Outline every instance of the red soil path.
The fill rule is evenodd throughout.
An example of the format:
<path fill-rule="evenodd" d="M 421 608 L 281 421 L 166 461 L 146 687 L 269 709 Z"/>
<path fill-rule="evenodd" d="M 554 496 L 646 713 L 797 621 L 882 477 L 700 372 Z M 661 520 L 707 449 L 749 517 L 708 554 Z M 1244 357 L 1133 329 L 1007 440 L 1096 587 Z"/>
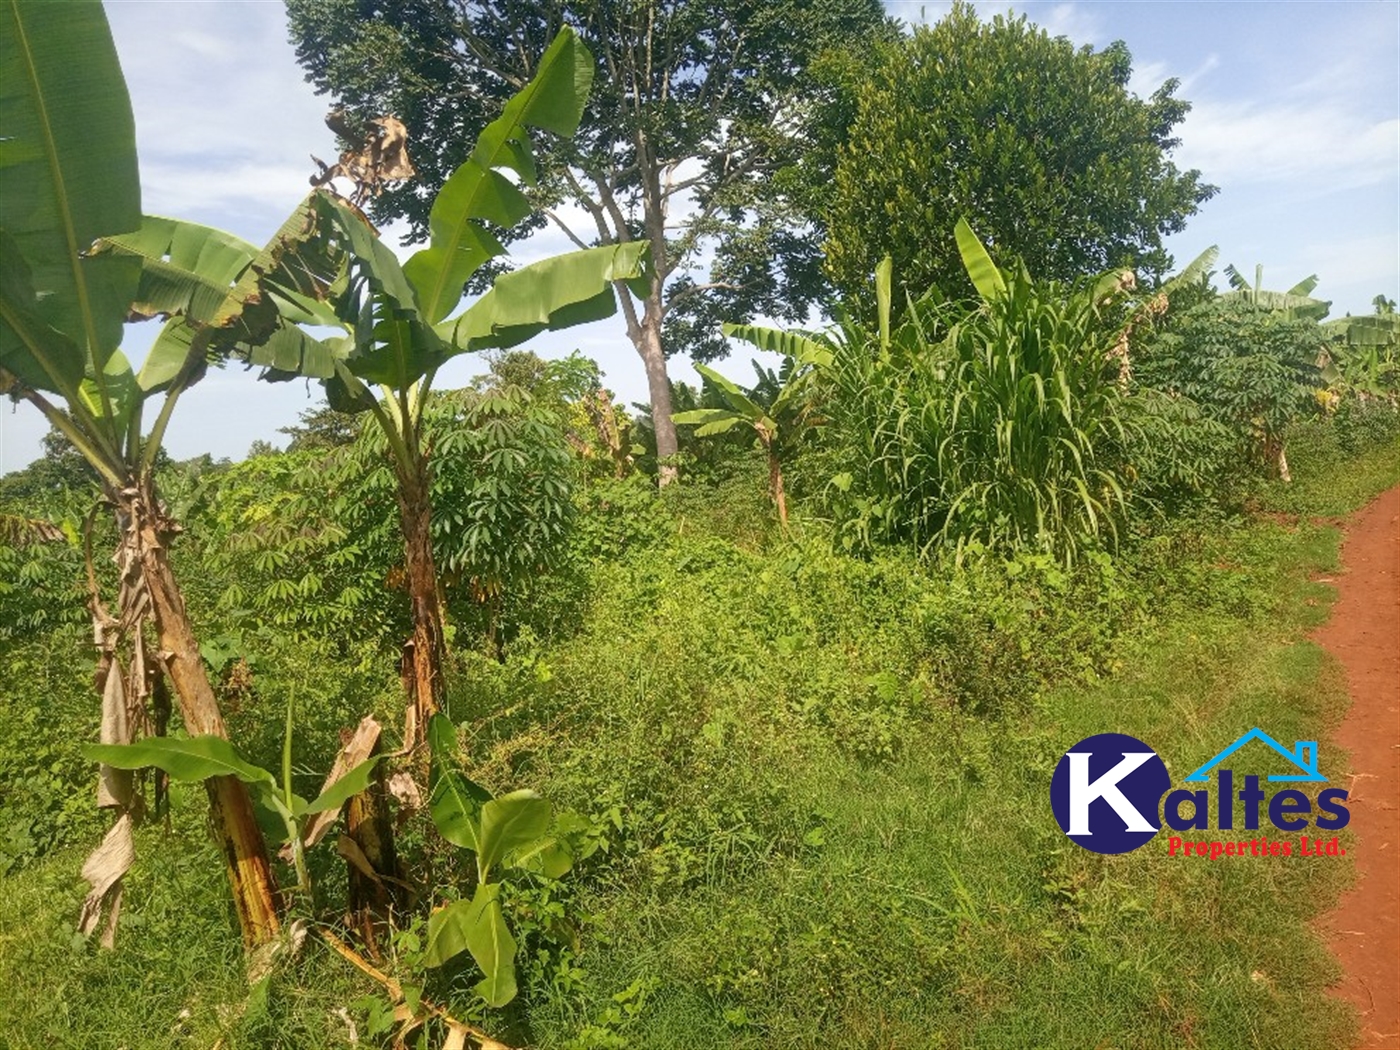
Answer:
<path fill-rule="evenodd" d="M 1355 1005 L 1361 1016 L 1362 1035 L 1357 1047 L 1367 1050 L 1400 1050 L 1400 488 L 1393 488 L 1349 520 L 1342 552 L 1342 575 L 1335 581 L 1340 595 L 1329 620 L 1313 637 L 1343 663 L 1352 703 L 1334 739 L 1351 753 L 1352 776 L 1347 784 L 1358 882 L 1318 924 L 1346 973 L 1331 993 Z"/>

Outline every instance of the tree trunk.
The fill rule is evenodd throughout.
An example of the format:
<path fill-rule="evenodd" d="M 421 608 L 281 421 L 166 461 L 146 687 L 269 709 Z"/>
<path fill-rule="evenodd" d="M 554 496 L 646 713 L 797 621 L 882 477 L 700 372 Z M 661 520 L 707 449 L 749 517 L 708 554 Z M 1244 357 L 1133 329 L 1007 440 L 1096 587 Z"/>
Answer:
<path fill-rule="evenodd" d="M 678 473 L 674 460 L 678 452 L 678 440 L 676 426 L 672 418 L 672 404 L 671 387 L 661 340 L 661 323 L 659 302 L 655 304 L 649 301 L 643 318 L 633 333 L 629 332 L 646 368 L 657 452 L 659 483 L 663 487 L 677 479 Z"/>
<path fill-rule="evenodd" d="M 442 612 L 431 535 L 431 509 L 428 468 L 425 459 L 419 456 L 412 475 L 406 477 L 400 471 L 399 498 L 401 526 L 405 544 L 405 564 L 413 633 L 405 648 L 403 668 L 404 685 L 408 695 L 405 718 L 404 749 L 411 750 L 424 740 L 429 719 L 442 708 L 445 695 L 443 667 L 445 649 Z"/>
<path fill-rule="evenodd" d="M 190 623 L 180 591 L 169 564 L 167 546 L 178 530 L 159 507 L 153 485 L 147 482 L 138 488 L 121 491 L 116 498 L 119 514 L 137 530 L 142 571 L 167 672 L 175 688 L 186 730 L 194 735 L 214 735 L 227 739 L 227 732 Z M 266 844 L 255 819 L 248 787 L 235 777 L 218 777 L 205 781 L 211 808 L 211 825 L 224 859 L 246 947 L 255 947 L 275 939 L 279 932 L 274 883 Z"/>
<path fill-rule="evenodd" d="M 375 946 L 378 929 L 394 908 L 405 904 L 400 881 L 402 875 L 396 853 L 384 779 L 383 763 L 379 763 L 368 789 L 348 799 L 345 812 L 347 835 L 355 843 L 371 870 L 366 872 L 352 862 L 348 864 L 348 908 L 358 925 L 367 945 Z M 371 754 L 380 753 L 380 741 L 376 738 Z"/>
<path fill-rule="evenodd" d="M 781 471 L 779 459 L 770 446 L 768 452 L 770 479 L 770 490 L 778 511 L 782 530 L 786 532 L 788 525 L 788 520 L 783 479 Z"/>

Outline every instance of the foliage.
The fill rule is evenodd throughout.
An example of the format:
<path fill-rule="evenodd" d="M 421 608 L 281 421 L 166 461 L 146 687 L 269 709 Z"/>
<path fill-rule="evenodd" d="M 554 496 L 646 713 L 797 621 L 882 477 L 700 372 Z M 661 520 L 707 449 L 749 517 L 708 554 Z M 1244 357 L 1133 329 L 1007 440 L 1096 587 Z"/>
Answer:
<path fill-rule="evenodd" d="M 1327 359 L 1323 367 L 1323 378 L 1336 398 L 1359 397 L 1363 399 L 1376 398 L 1388 400 L 1394 405 L 1400 401 L 1400 314 L 1380 309 L 1376 315 L 1338 318 L 1323 325 L 1328 338 L 1326 348 Z"/>
<path fill-rule="evenodd" d="M 302 839 L 310 816 L 341 808 L 351 796 L 367 790 L 373 770 L 382 756 L 373 756 L 348 769 L 310 802 L 293 793 L 291 767 L 293 714 L 288 705 L 283 755 L 283 773 L 280 785 L 275 774 L 248 761 L 225 739 L 217 736 L 153 737 L 131 744 L 90 745 L 84 748 L 86 758 L 117 769 L 138 770 L 150 767 L 160 769 L 175 781 L 199 783 L 214 777 L 233 776 L 251 786 L 260 802 L 275 813 L 282 821 L 282 842 L 290 842 L 302 892 L 311 891 L 304 860 Z"/>
<path fill-rule="evenodd" d="M 510 348 L 540 333 L 610 316 L 628 295 L 627 283 L 645 279 L 646 243 L 637 241 L 586 249 L 545 259 L 498 278 L 488 292 L 454 317 L 466 283 L 505 250 L 490 228 L 512 226 L 531 215 L 533 206 L 523 190 L 537 183 L 534 137 L 541 132 L 567 138 L 577 130 L 592 82 L 592 56 L 573 31 L 564 26 L 544 52 L 532 77 L 480 133 L 470 154 L 435 194 L 429 218 L 430 242 L 401 265 L 358 209 L 326 191 L 316 191 L 309 200 L 319 234 L 314 250 L 299 257 L 327 301 L 314 303 L 304 296 L 283 307 L 299 323 L 340 326 L 347 334 L 330 348 L 334 374 L 324 378 L 330 407 L 347 412 L 369 412 L 386 442 L 393 471 L 405 559 L 404 574 L 413 631 L 404 678 L 410 714 L 406 746 L 416 746 L 430 716 L 442 707 L 446 627 L 433 549 L 431 471 L 424 430 L 434 382 L 443 364 L 466 351 Z M 273 372 L 282 379 L 307 370 L 290 367 Z M 485 547 L 477 536 L 472 543 L 477 554 Z"/>
<path fill-rule="evenodd" d="M 875 274 L 880 326 L 875 332 L 853 323 L 836 347 L 823 408 L 830 420 L 826 442 L 837 451 L 831 497 L 845 546 L 856 551 L 884 541 L 907 542 L 926 553 L 936 547 L 1037 551 L 1068 559 L 1100 540 L 1114 538 L 1126 507 L 1123 451 L 1129 426 L 1122 409 L 1127 396 L 1108 363 L 1119 333 L 1110 309 L 1125 287 L 1121 274 L 1068 286 L 997 268 L 966 224 L 960 222 L 958 239 L 969 280 L 978 288 L 980 299 L 970 311 L 932 295 L 908 303 L 901 324 L 890 326 L 891 271 L 888 259 Z"/>
<path fill-rule="evenodd" d="M 346 654 L 363 642 L 394 650 L 410 626 L 405 605 L 391 596 L 406 587 L 403 542 L 397 523 L 397 486 L 382 432 L 369 427 L 352 444 L 325 451 L 290 452 L 247 460 L 206 481 L 194 519 L 200 562 L 215 569 L 222 583 L 213 612 L 230 631 L 252 634 L 275 632 L 302 639 L 330 639 Z M 567 404 L 513 388 L 488 388 L 440 393 L 427 408 L 423 431 L 431 454 L 432 541 L 447 605 L 461 625 L 511 636 L 529 612 L 513 599 L 547 586 L 562 556 L 575 513 L 571 497 L 577 471 L 569 452 L 561 411 Z"/>
<path fill-rule="evenodd" d="M 866 68 L 834 88 L 847 96 L 835 111 L 852 119 L 820 217 L 825 222 L 827 267 L 837 287 L 850 300 L 866 294 L 868 275 L 885 254 L 893 256 L 902 287 L 916 297 L 933 285 L 956 297 L 970 291 L 948 223 L 963 214 L 1002 258 L 1021 257 L 1035 275 L 1064 282 L 1112 267 L 1132 266 L 1144 277 L 1164 273 L 1169 264 L 1161 239 L 1174 232 L 1216 191 L 1194 171 L 1180 172 L 1168 158 L 1176 143 L 1172 133 L 1190 107 L 1176 96 L 1177 80 L 1168 80 L 1145 102 L 1127 91 L 1132 58 L 1121 41 L 1095 53 L 1016 18 L 1001 16 L 983 24 L 972 6 L 960 2 L 937 24 L 874 50 Z"/>
<path fill-rule="evenodd" d="M 557 881 L 572 868 L 576 855 L 587 856 L 590 851 L 571 843 L 568 831 L 582 831 L 577 818 L 553 814 L 551 805 L 532 790 L 519 790 L 496 797 L 451 767 L 457 751 L 456 730 L 444 715 L 434 716 L 428 731 L 434 757 L 430 807 L 433 823 L 446 840 L 473 853 L 477 869 L 473 898 L 457 900 L 434 912 L 428 922 L 425 967 L 440 967 L 465 950 L 469 952 L 485 976 L 473 990 L 491 1007 L 505 1006 L 517 993 L 515 958 L 518 946 L 506 923 L 501 904 L 502 882 L 490 879 L 498 868 L 516 868 Z"/>
<path fill-rule="evenodd" d="M 1339 875 L 1279 866 L 1265 892 L 1257 878 L 1221 881 L 1220 869 L 1090 864 L 1039 832 L 1045 779 L 1063 748 L 1107 719 L 1166 747 L 1185 710 L 1210 738 L 1259 721 L 1311 739 L 1341 701 L 1340 685 L 1295 628 L 1325 611 L 1327 590 L 1307 577 L 1336 563 L 1331 530 L 1305 524 L 1308 513 L 1342 514 L 1396 480 L 1393 448 L 1376 449 L 1366 470 L 1330 445 L 1318 459 L 1291 435 L 1298 452 L 1290 500 L 1327 495 L 1332 504 L 1291 503 L 1305 518 L 1295 527 L 1221 516 L 1134 523 L 1120 555 L 1083 557 L 1072 571 L 1042 554 L 953 566 L 891 547 L 860 561 L 836 552 L 816 528 L 796 541 L 756 545 L 708 530 L 729 518 L 737 487 L 679 486 L 684 508 L 632 477 L 577 492 L 581 515 L 570 546 L 587 553 L 588 604 L 575 631 L 509 643 L 504 663 L 471 654 L 450 698 L 465 771 L 498 797 L 522 782 L 581 814 L 595 852 L 562 882 L 499 868 L 501 913 L 516 943 L 516 1000 L 488 1023 L 509 1045 L 810 1047 L 835 1030 L 916 1045 L 928 1031 L 1005 1045 L 1086 1045 L 1105 1038 L 1173 1043 L 1187 1017 L 1198 1038 L 1295 1050 L 1317 1022 L 1318 994 L 1333 972 L 1306 923 L 1336 893 Z M 45 829 L 6 880 L 0 979 L 37 994 L 7 1021 L 19 1045 L 120 1040 L 133 1049 L 168 1045 L 174 1024 L 192 1040 L 243 1048 L 345 1044 L 344 1007 L 369 1046 L 371 1016 L 392 1027 L 392 1008 L 368 1003 L 378 989 L 313 939 L 272 980 L 265 1013 L 246 1008 L 247 980 L 218 902 L 217 853 L 202 837 L 203 812 L 175 785 L 171 827 L 140 830 L 139 852 L 162 860 L 131 871 L 124 950 L 104 954 L 72 945 L 72 823 L 47 838 L 55 821 L 90 809 L 87 767 L 67 754 L 96 729 L 79 667 L 58 656 L 82 637 L 46 637 L 46 652 L 0 650 L 11 689 L 0 707 L 0 733 L 28 740 L 27 711 L 49 744 L 31 770 L 0 761 L 6 816 Z M 307 745 L 323 745 L 343 721 L 334 680 L 355 675 L 354 658 L 309 641 L 264 652 L 269 697 L 296 685 Z M 468 952 L 425 970 L 426 924 L 422 916 L 382 942 L 383 968 L 467 1017 L 487 1009 L 472 989 L 484 976 Z M 439 851 L 425 819 L 401 832 L 432 901 L 472 899 L 475 857 Z M 275 766 L 280 725 L 262 742 L 265 703 L 231 716 L 240 752 Z M 1331 1046 L 1347 1021 L 1339 1010 L 1308 1045 Z M 1171 947 L 1185 937 L 1206 947 L 1185 965 Z M 1264 1003 L 1253 971 L 1267 972 L 1279 990 Z M 1172 767 L 1189 768 L 1192 745 L 1178 741 Z M 1183 898 L 1218 901 L 1206 914 L 1177 906 Z"/>
<path fill-rule="evenodd" d="M 1247 456 L 1267 462 L 1277 456 L 1286 426 L 1317 408 L 1316 393 L 1322 383 L 1317 365 L 1325 335 L 1314 320 L 1289 317 L 1285 312 L 1263 309 L 1243 300 L 1223 297 L 1197 305 L 1171 319 L 1164 329 L 1143 347 L 1135 363 L 1135 376 L 1143 385 L 1193 401 L 1206 416 L 1230 428 L 1236 448 Z"/>
<path fill-rule="evenodd" d="M 327 404 L 300 412 L 297 424 L 279 429 L 279 433 L 285 434 L 291 439 L 285 451 L 296 452 L 307 450 L 321 451 L 346 445 L 352 443 L 361 429 L 361 421 L 357 421 L 352 414 L 338 411 Z"/>
<path fill-rule="evenodd" d="M 792 355 L 785 358 L 782 383 L 755 363 L 761 381 L 771 387 L 767 395 L 757 389 L 746 393 L 736 384 L 704 365 L 695 366 L 706 381 L 718 391 L 726 407 L 700 408 L 675 414 L 672 418 L 678 424 L 697 426 L 696 437 L 708 437 L 723 434 L 742 424 L 751 428 L 768 460 L 770 495 L 776 505 L 782 527 L 787 528 L 788 515 L 781 463 L 780 440 L 788 435 L 789 428 L 786 422 L 780 432 L 779 419 L 795 414 L 797 403 L 808 389 L 817 367 L 831 365 L 831 353 L 823 344 L 785 333 L 745 326 L 725 325 L 726 334 L 749 339 L 763 348 L 767 345 L 791 345 Z"/>
<path fill-rule="evenodd" d="M 1227 301 L 1234 300 L 1248 303 L 1260 309 L 1278 311 L 1290 319 L 1309 319 L 1320 321 L 1325 317 L 1330 307 L 1330 302 L 1310 298 L 1318 282 L 1317 274 L 1307 277 L 1284 292 L 1275 292 L 1263 288 L 1263 264 L 1256 265 L 1255 281 L 1251 284 L 1232 264 L 1226 266 L 1224 271 L 1232 290 L 1221 297 Z"/>
<path fill-rule="evenodd" d="M 485 601 L 530 576 L 549 572 L 573 516 L 571 497 L 573 466 L 560 418 L 550 406 L 522 390 L 509 388 L 439 400 L 440 416 L 429 424 L 436 433 L 434 498 L 441 526 L 435 534 L 447 580 L 462 580 L 475 600 Z"/>
<path fill-rule="evenodd" d="M 613 243 L 639 237 L 649 240 L 656 269 L 656 293 L 646 312 L 667 315 L 667 353 L 690 352 L 705 361 L 726 352 L 716 328 L 723 317 L 760 313 L 799 319 L 816 291 L 815 246 L 783 213 L 783 181 L 773 176 L 800 157 L 806 144 L 800 121 L 812 92 L 805 68 L 823 51 L 895 35 L 879 4 L 866 0 L 831 0 L 818 4 L 745 5 L 725 0 L 689 0 L 680 4 L 504 3 L 482 9 L 423 3 L 380 9 L 345 0 L 292 0 L 287 7 L 297 56 L 313 83 L 361 118 L 394 112 L 409 127 L 420 178 L 374 202 L 379 219 L 407 218 L 416 236 L 428 231 L 431 196 L 467 154 L 462 131 L 480 128 L 499 111 L 506 90 L 534 76 L 534 59 L 561 25 L 573 28 L 598 59 L 592 102 L 573 141 L 538 144 L 545 203 L 569 199 L 589 212 L 590 226 L 572 231 L 577 242 Z M 695 211 L 683 224 L 666 222 L 685 200 Z M 717 249 L 708 278 L 699 268 L 709 245 Z M 455 89 L 462 82 L 478 85 L 471 93 Z"/>

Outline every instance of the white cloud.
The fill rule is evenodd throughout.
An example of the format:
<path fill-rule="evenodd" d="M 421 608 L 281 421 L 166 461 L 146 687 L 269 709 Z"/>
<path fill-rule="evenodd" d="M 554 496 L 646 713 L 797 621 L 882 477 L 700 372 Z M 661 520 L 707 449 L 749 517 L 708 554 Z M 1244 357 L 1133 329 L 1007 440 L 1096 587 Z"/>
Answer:
<path fill-rule="evenodd" d="M 1368 185 L 1394 178 L 1400 141 L 1400 119 L 1368 120 L 1343 104 L 1328 100 L 1273 103 L 1269 101 L 1221 102 L 1209 99 L 1196 102 L 1180 129 L 1181 144 L 1175 157 L 1182 166 L 1200 169 L 1208 180 L 1227 186 L 1264 182 L 1309 182 L 1318 193 L 1344 188 Z"/>
<path fill-rule="evenodd" d="M 1063 36 L 1078 44 L 1097 44 L 1102 36 L 1100 22 L 1093 12 L 1082 5 L 1073 3 L 1058 3 L 1044 13 L 1036 12 L 1031 15 L 1031 20 L 1037 23 L 1053 37 Z"/>

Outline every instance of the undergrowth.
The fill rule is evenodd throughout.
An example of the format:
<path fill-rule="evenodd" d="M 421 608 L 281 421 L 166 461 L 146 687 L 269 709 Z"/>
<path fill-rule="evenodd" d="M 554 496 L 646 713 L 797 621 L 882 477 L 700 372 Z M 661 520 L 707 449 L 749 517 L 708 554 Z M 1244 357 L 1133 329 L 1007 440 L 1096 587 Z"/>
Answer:
<path fill-rule="evenodd" d="M 1282 739 L 1326 739 L 1346 707 L 1340 674 L 1304 633 L 1325 617 L 1331 592 L 1309 576 L 1336 567 L 1338 531 L 1328 520 L 1400 480 L 1400 446 L 1383 440 L 1349 454 L 1325 430 L 1289 439 L 1296 483 L 1266 489 L 1256 514 L 1207 505 L 1129 538 L 1118 556 L 1090 556 L 1071 573 L 1047 558 L 973 563 L 959 570 L 885 550 L 861 561 L 837 554 L 820 526 L 808 522 L 789 540 L 753 525 L 752 477 L 656 502 L 626 482 L 589 490 L 567 564 L 576 577 L 566 615 L 526 618 L 503 654 L 458 646 L 450 711 L 469 744 L 473 774 L 493 790 L 528 785 L 584 815 L 599 850 L 561 882 L 519 883 L 505 900 L 522 947 L 521 998 L 486 1023 L 509 1044 L 565 1048 L 646 1047 L 1331 1047 L 1343 1044 L 1354 1020 L 1322 991 L 1337 971 L 1308 924 L 1343 888 L 1346 867 L 1282 857 L 1211 863 L 1167 856 L 1164 840 L 1116 858 L 1086 853 L 1061 835 L 1047 804 L 1049 774 L 1067 746 L 1097 731 L 1131 732 L 1161 752 L 1175 778 L 1254 724 Z M 82 858 L 101 832 L 78 746 L 96 734 L 79 622 L 7 645 L 0 736 L 33 748 L 0 764 L 4 892 L 0 894 L 0 1041 L 16 1047 L 331 1047 L 382 1043 L 383 994 L 315 939 L 251 1001 L 221 870 L 205 833 L 198 795 L 177 795 L 169 827 L 150 822 L 140 834 L 115 953 L 74 937 Z M 374 710 L 393 726 L 398 688 L 380 653 L 253 632 L 244 641 L 253 661 L 224 687 L 236 738 L 253 759 L 275 765 L 284 702 L 296 696 L 309 790 L 335 748 L 335 730 Z M 427 861 L 426 901 L 459 875 L 411 824 L 403 844 Z M 424 991 L 469 1015 L 471 974 L 434 975 Z M 411 979 L 412 934 L 392 944 L 385 966 Z M 1343 757 L 1323 743 L 1322 768 L 1341 772 Z M 323 861 L 327 885 L 343 877 Z"/>

